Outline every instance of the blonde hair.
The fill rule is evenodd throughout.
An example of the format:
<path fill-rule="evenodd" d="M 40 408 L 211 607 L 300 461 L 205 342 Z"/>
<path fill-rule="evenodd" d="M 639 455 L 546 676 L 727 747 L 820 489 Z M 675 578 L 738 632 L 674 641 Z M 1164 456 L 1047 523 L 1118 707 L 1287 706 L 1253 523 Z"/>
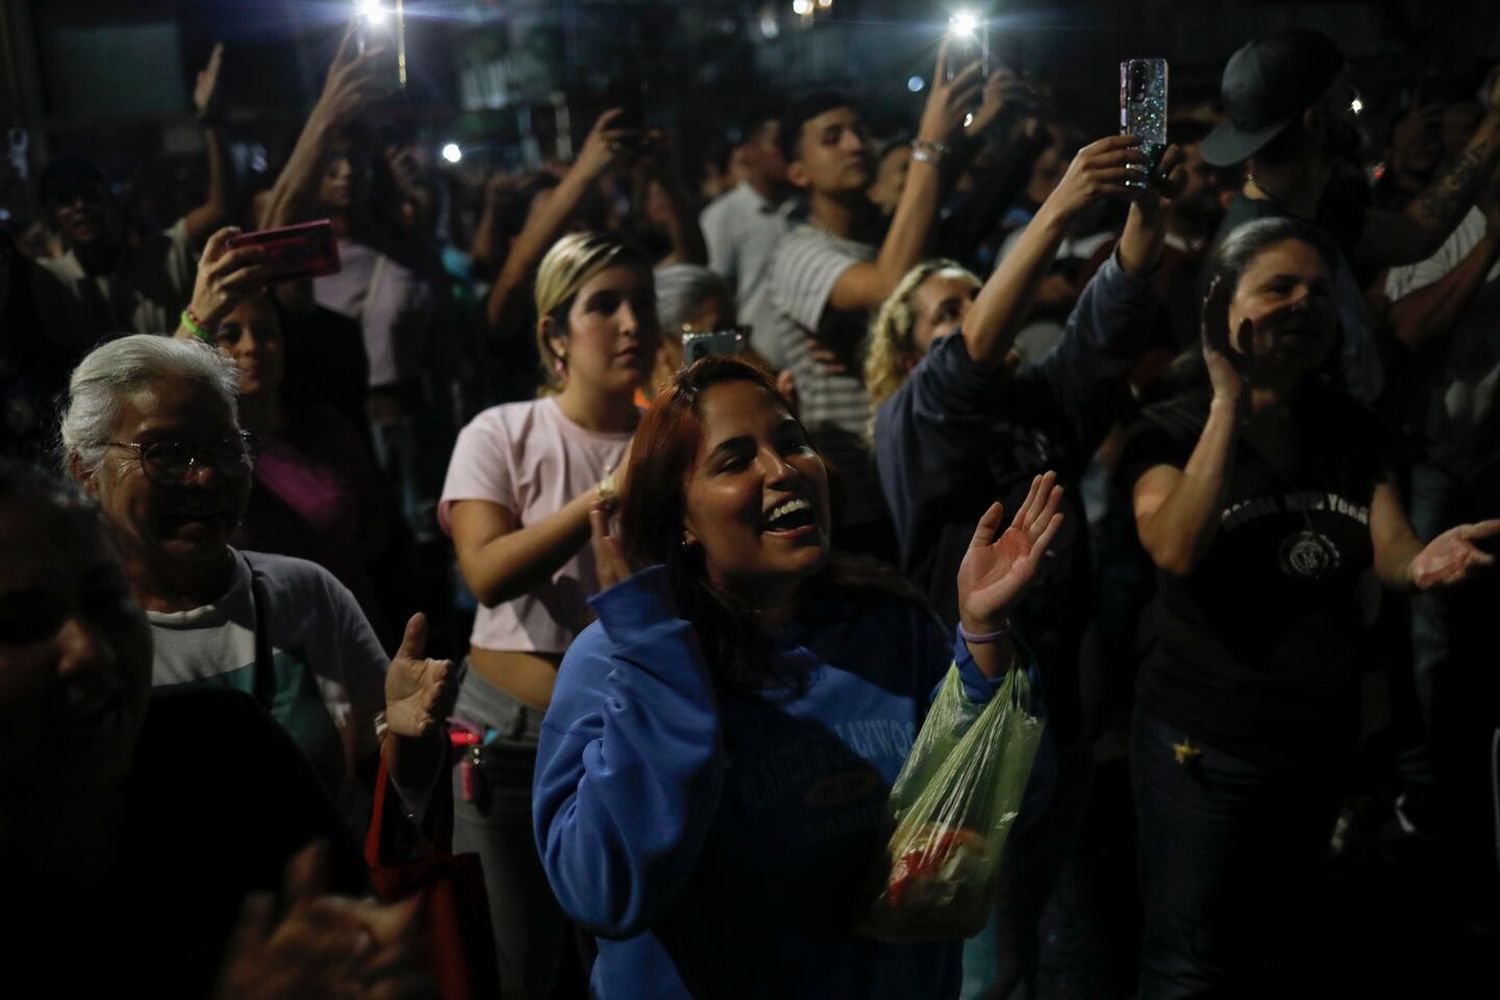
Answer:
<path fill-rule="evenodd" d="M 884 401 L 896 392 L 908 377 L 912 363 L 917 355 L 914 333 L 917 319 L 914 307 L 915 292 L 928 278 L 940 272 L 952 271 L 970 280 L 977 289 L 983 282 L 959 263 L 946 259 L 932 259 L 918 264 L 904 276 L 876 313 L 870 328 L 870 344 L 865 363 L 865 381 L 870 400 L 872 417 L 867 434 L 873 439 L 874 414 Z"/>
<path fill-rule="evenodd" d="M 623 265 L 638 267 L 650 281 L 651 271 L 650 264 L 641 253 L 612 234 L 600 232 L 581 232 L 567 235 L 554 242 L 538 266 L 534 293 L 538 319 L 536 333 L 538 352 L 544 379 L 540 392 L 544 393 L 560 391 L 566 360 L 556 353 L 549 342 L 549 336 L 566 336 L 568 329 L 567 315 L 577 294 L 585 283 L 607 267 Z M 550 332 L 547 322 L 550 318 L 552 325 Z"/>

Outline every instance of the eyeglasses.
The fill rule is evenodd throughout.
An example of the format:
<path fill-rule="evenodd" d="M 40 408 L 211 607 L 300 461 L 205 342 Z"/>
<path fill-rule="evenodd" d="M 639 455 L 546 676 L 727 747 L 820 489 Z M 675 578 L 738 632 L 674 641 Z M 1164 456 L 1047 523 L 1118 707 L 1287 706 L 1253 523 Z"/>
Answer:
<path fill-rule="evenodd" d="M 230 434 L 217 442 L 197 443 L 162 441 L 145 443 L 123 442 L 106 442 L 111 447 L 129 448 L 136 451 L 147 479 L 156 485 L 175 486 L 184 483 L 196 468 L 212 468 L 221 475 L 234 476 L 246 474 L 254 468 L 257 456 L 257 441 L 251 432 L 239 431 Z"/>

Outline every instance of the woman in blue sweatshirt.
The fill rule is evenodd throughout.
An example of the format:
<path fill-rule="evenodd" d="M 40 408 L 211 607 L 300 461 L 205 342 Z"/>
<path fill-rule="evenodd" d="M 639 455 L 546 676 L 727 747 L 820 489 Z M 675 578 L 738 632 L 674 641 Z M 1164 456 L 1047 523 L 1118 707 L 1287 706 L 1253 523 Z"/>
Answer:
<path fill-rule="evenodd" d="M 602 568 L 648 567 L 591 601 L 598 616 L 566 653 L 542 731 L 535 782 L 534 819 L 543 865 L 564 909 L 602 939 L 592 987 L 600 997 L 953 997 L 959 986 L 960 943 L 885 945 L 855 933 L 884 876 L 886 797 L 920 726 L 930 694 L 956 660 L 969 698 L 984 703 L 1020 655 L 1005 631 L 1008 612 L 1021 596 L 1061 521 L 1053 476 L 1040 476 L 1004 534 L 1000 504 L 982 518 L 958 575 L 961 633 L 953 645 L 932 615 L 876 569 L 830 554 L 828 470 L 769 378 L 733 359 L 707 358 L 679 375 L 644 418 L 633 447 L 616 538 L 597 511 L 594 528 Z"/>

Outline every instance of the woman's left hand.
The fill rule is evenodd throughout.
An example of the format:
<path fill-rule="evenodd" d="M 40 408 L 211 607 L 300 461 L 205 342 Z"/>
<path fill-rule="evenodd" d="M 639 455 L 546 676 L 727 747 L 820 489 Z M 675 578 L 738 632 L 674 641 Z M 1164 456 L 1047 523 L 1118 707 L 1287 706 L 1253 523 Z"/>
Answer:
<path fill-rule="evenodd" d="M 1062 522 L 1063 515 L 1057 511 L 1063 491 L 1056 483 L 1056 474 L 1050 471 L 1034 478 L 1028 496 L 1015 515 L 1009 528 L 996 538 L 1003 523 L 1004 507 L 999 501 L 993 504 L 980 520 L 959 569 L 957 579 L 960 619 L 965 629 L 975 633 L 991 632 L 1004 627 L 1009 611 L 1018 602 L 1034 576 L 1039 561 L 1046 551 Z"/>
<path fill-rule="evenodd" d="M 385 681 L 386 721 L 391 733 L 398 736 L 420 737 L 434 726 L 441 725 L 451 710 L 457 692 L 453 682 L 451 661 L 424 658 L 427 625 L 425 615 L 418 613 L 409 618 L 401 646 L 388 668 Z"/>
<path fill-rule="evenodd" d="M 1500 519 L 1491 519 L 1473 524 L 1459 525 L 1440 534 L 1424 547 L 1411 561 L 1408 572 L 1413 585 L 1420 591 L 1454 585 L 1468 578 L 1475 569 L 1494 565 L 1496 557 L 1475 546 L 1475 541 L 1500 535 Z"/>

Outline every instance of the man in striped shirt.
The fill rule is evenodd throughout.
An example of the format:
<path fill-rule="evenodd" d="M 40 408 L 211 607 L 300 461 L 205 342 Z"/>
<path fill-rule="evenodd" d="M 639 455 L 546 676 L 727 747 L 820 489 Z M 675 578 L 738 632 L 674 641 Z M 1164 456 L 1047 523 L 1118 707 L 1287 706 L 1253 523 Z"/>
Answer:
<path fill-rule="evenodd" d="M 841 475 L 844 494 L 838 529 L 839 547 L 894 559 L 894 538 L 865 434 L 872 410 L 862 379 L 864 336 L 868 320 L 906 272 L 926 256 L 936 228 L 942 188 L 942 162 L 967 113 L 976 106 L 982 82 L 977 64 L 948 80 L 942 51 L 918 132 L 907 182 L 883 238 L 884 217 L 865 194 L 873 178 L 872 151 L 858 112 L 840 95 L 827 92 L 806 96 L 789 107 L 779 136 L 789 179 L 807 201 L 808 222 L 790 229 L 778 243 L 771 275 L 771 297 L 779 317 L 783 352 L 795 383 L 802 419 L 815 444 Z"/>

